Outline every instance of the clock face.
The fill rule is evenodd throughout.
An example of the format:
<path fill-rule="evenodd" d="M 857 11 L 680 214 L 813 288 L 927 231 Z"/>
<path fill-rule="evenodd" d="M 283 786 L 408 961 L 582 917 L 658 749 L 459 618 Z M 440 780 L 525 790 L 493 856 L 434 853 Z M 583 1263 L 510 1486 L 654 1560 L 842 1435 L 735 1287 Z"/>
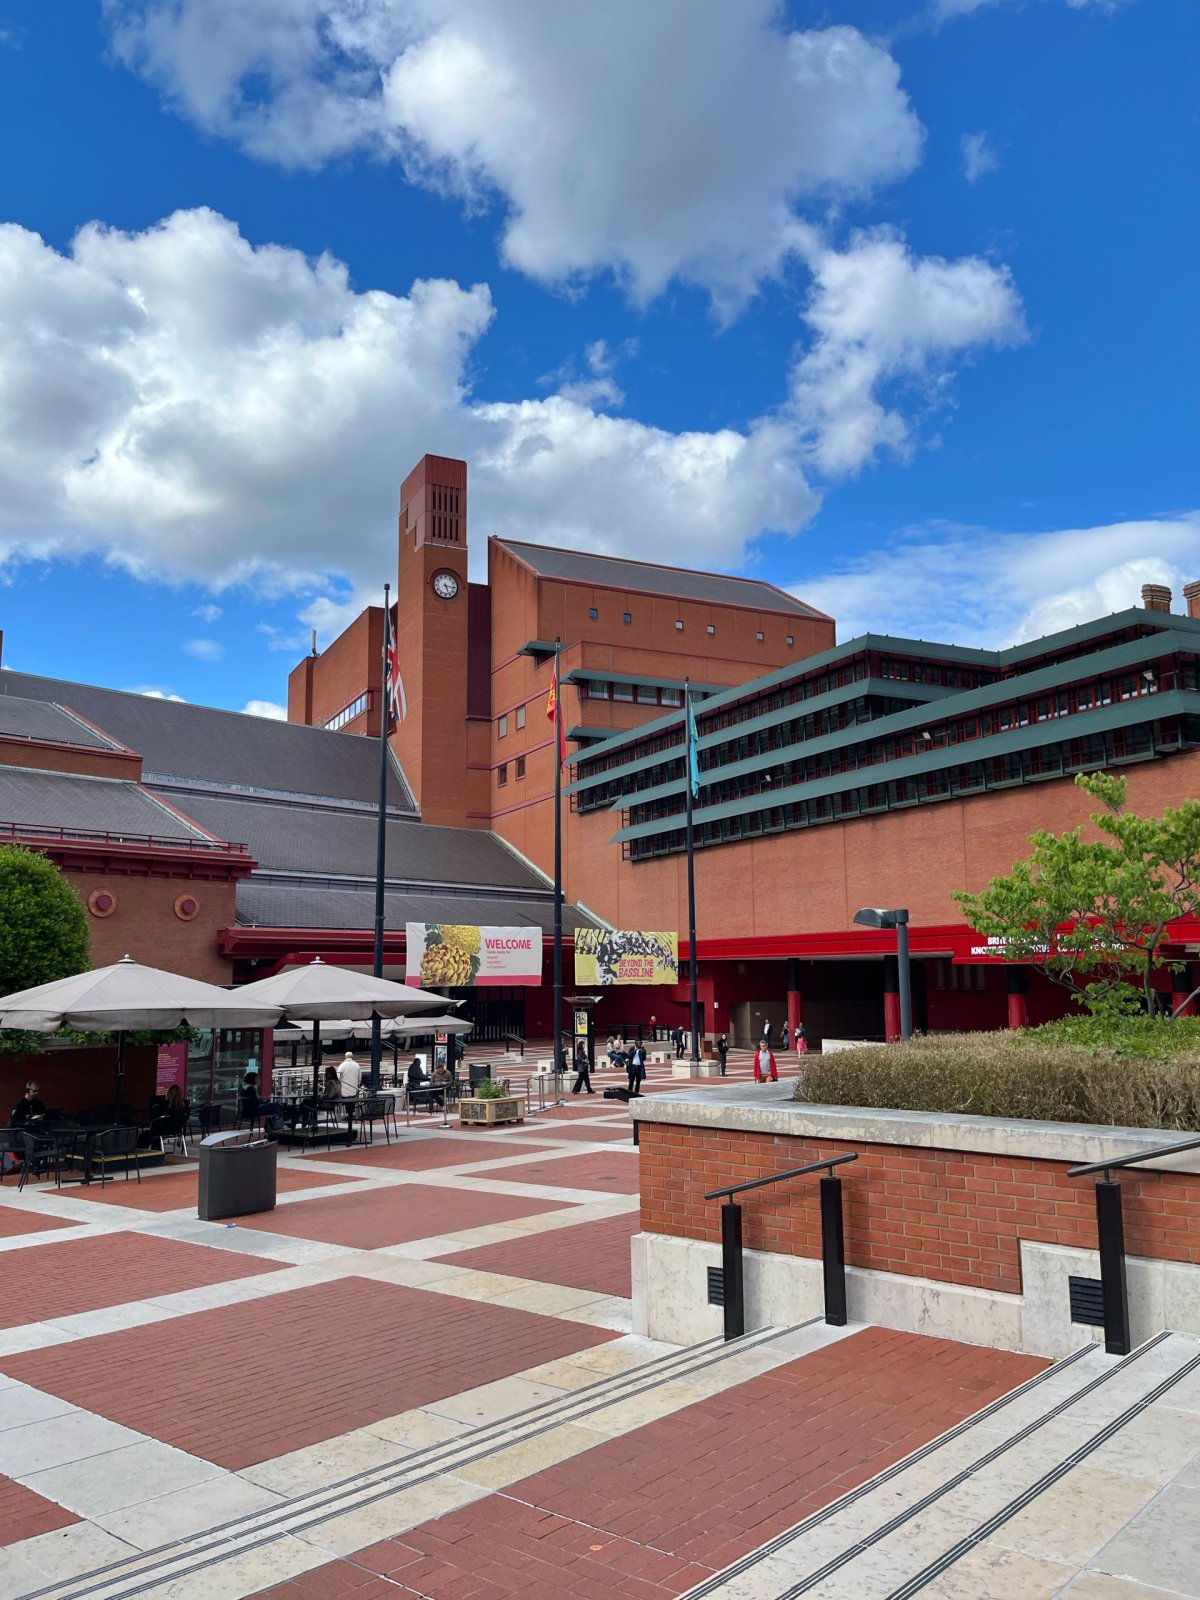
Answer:
<path fill-rule="evenodd" d="M 438 597 L 447 600 L 451 600 L 457 595 L 459 588 L 459 581 L 454 573 L 447 571 L 440 571 L 433 576 L 432 583 L 433 590 Z"/>

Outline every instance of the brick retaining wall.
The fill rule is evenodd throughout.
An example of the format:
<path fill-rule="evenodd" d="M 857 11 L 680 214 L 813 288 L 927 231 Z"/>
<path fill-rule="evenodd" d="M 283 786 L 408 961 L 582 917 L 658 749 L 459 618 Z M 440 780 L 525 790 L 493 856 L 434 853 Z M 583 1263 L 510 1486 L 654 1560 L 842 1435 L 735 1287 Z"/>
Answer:
<path fill-rule="evenodd" d="M 1067 1163 L 973 1152 L 748 1132 L 726 1127 L 701 1127 L 645 1120 L 640 1123 L 641 1225 L 643 1232 L 719 1242 L 719 1202 L 703 1200 L 706 1191 L 788 1169 L 825 1156 L 855 1151 L 860 1161 L 843 1169 L 847 1264 L 1000 1292 L 1020 1293 L 1019 1240 L 1095 1250 L 1096 1228 L 1092 1179 L 1067 1179 Z M 1127 1252 L 1134 1256 L 1200 1265 L 1200 1174 L 1132 1169 L 1121 1174 Z M 743 1195 L 743 1241 L 749 1249 L 813 1258 L 821 1256 L 816 1177 Z"/>

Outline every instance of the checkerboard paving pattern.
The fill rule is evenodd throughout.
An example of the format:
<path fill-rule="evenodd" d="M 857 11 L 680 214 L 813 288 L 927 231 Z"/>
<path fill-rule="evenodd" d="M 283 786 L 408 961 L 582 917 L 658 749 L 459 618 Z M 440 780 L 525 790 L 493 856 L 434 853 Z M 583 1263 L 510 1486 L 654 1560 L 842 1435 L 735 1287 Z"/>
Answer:
<path fill-rule="evenodd" d="M 7 1374 L 102 1416 L 234 1471 L 613 1339 L 614 1332 L 521 1311 L 356 1277 L 346 1278 L 2 1360 Z"/>
<path fill-rule="evenodd" d="M 636 1151 L 622 1149 L 611 1152 L 595 1152 L 574 1157 L 518 1162 L 493 1174 L 506 1182 L 560 1188 L 633 1194 L 638 1191 L 638 1160 Z"/>
<path fill-rule="evenodd" d="M 37 1211 L 19 1209 L 15 1207 L 0 1204 L 0 1238 L 13 1238 L 26 1234 L 55 1230 L 72 1224 L 48 1217 Z"/>
<path fill-rule="evenodd" d="M 639 1215 L 635 1213 L 558 1229 L 508 1243 L 492 1244 L 436 1258 L 457 1266 L 583 1289 L 595 1289 L 597 1293 L 627 1298 L 631 1293 L 631 1238 L 640 1229 Z"/>
<path fill-rule="evenodd" d="M 102 1205 L 126 1207 L 159 1213 L 181 1209 L 195 1210 L 198 1200 L 198 1170 L 190 1166 L 160 1174 L 148 1175 L 140 1185 L 135 1181 L 115 1180 L 103 1186 L 93 1184 L 71 1191 L 74 1198 Z M 277 1189 L 281 1194 L 304 1189 L 339 1185 L 347 1181 L 343 1177 L 302 1168 L 280 1167 L 277 1172 Z"/>
<path fill-rule="evenodd" d="M 77 1238 L 7 1251 L 0 1258 L 0 1328 L 13 1328 L 52 1317 L 64 1317 L 277 1270 L 277 1264 L 217 1248 L 209 1248 L 124 1231 L 93 1238 Z"/>
<path fill-rule="evenodd" d="M 438 1138 L 431 1133 L 421 1137 L 404 1137 L 391 1145 L 378 1142 L 367 1148 L 352 1147 L 344 1150 L 320 1153 L 311 1159 L 315 1162 L 341 1162 L 363 1167 L 415 1171 L 504 1159 L 512 1156 L 529 1156 L 538 1154 L 539 1146 L 535 1144 L 445 1135 Z"/>
<path fill-rule="evenodd" d="M 565 1202 L 496 1194 L 465 1188 L 402 1184 L 344 1196 L 298 1201 L 270 1212 L 240 1217 L 239 1227 L 365 1250 L 369 1250 L 563 1209 Z"/>

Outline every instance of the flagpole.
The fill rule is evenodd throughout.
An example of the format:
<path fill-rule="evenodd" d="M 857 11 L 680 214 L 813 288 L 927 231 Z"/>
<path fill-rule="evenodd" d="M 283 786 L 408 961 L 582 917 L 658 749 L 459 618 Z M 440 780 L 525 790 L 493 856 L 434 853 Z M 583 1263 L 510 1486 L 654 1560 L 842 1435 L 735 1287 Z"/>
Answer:
<path fill-rule="evenodd" d="M 554 1046 L 555 1100 L 562 1089 L 563 1049 L 563 741 L 559 729 L 562 724 L 563 706 L 560 681 L 558 677 L 558 654 L 562 648 L 562 638 L 555 638 L 554 647 Z"/>
<path fill-rule="evenodd" d="M 690 1000 L 691 1065 L 695 1068 L 699 1063 L 699 1016 L 696 941 L 693 808 L 694 804 L 694 784 L 698 783 L 698 752 L 695 747 L 690 678 L 685 678 L 685 744 L 687 753 L 686 768 L 686 834 Z"/>
<path fill-rule="evenodd" d="M 379 779 L 377 830 L 373 970 L 374 977 L 383 977 L 385 915 L 386 829 L 387 788 L 389 756 L 388 737 L 391 717 L 388 689 L 388 640 L 390 624 L 390 585 L 385 583 L 384 623 L 381 668 L 381 703 Z M 379 1092 L 381 1072 L 381 1021 L 378 1013 L 372 1013 L 369 1085 L 372 1093 Z"/>

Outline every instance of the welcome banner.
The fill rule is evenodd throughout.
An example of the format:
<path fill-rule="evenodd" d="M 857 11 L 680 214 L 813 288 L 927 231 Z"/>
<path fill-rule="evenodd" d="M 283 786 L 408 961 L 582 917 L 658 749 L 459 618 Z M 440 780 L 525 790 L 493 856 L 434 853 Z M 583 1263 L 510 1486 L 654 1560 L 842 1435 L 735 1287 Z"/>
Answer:
<path fill-rule="evenodd" d="M 423 987 L 464 987 L 498 985 L 539 985 L 542 979 L 542 935 L 540 929 L 528 927 L 495 927 L 407 922 L 406 927 L 406 979 Z"/>
<path fill-rule="evenodd" d="M 679 981 L 678 933 L 582 928 L 575 933 L 575 983 L 580 986 L 675 984 Z"/>

